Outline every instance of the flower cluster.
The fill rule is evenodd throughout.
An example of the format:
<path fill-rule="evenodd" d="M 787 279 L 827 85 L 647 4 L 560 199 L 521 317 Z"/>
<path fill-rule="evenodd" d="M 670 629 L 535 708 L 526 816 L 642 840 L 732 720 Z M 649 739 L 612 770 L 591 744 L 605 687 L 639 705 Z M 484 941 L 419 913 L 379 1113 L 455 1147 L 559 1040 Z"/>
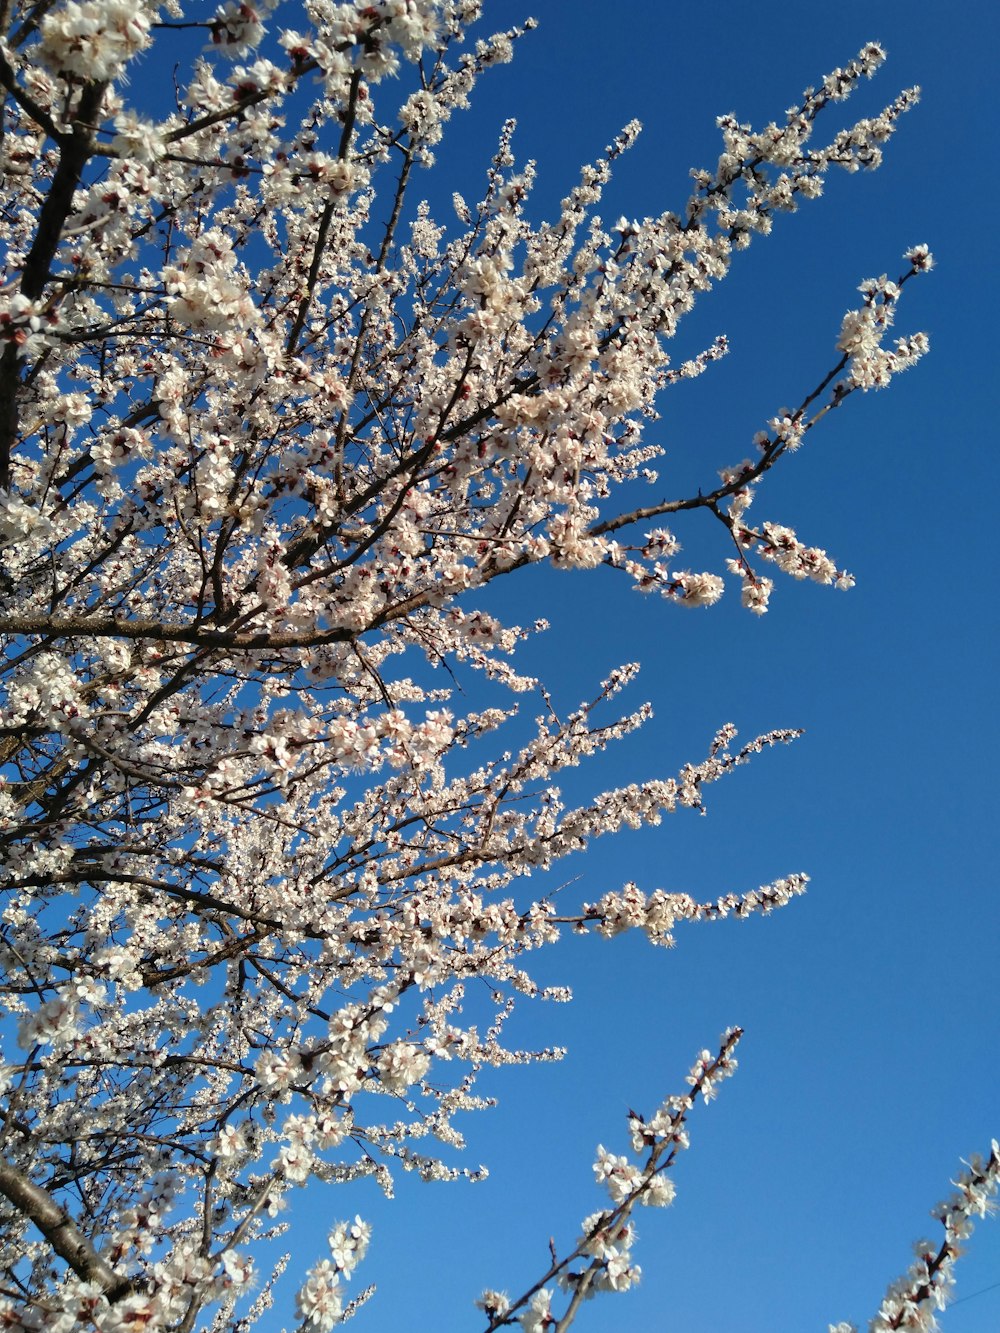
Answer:
<path fill-rule="evenodd" d="M 71 75 L 81 80 L 109 81 L 121 77 L 126 65 L 150 44 L 151 16 L 144 7 L 126 0 L 65 0 L 57 8 L 47 13 L 40 24 L 40 54 L 47 65 L 61 75 Z"/>
<path fill-rule="evenodd" d="M 931 1211 L 944 1227 L 944 1237 L 938 1245 L 921 1239 L 915 1246 L 916 1257 L 906 1274 L 892 1283 L 876 1315 L 869 1323 L 870 1333 L 891 1333 L 895 1330 L 912 1330 L 916 1333 L 933 1333 L 940 1328 L 933 1311 L 944 1309 L 950 1299 L 955 1263 L 973 1229 L 973 1217 L 983 1218 L 997 1210 L 994 1198 L 1000 1186 L 1000 1145 L 994 1140 L 988 1159 L 974 1157 L 956 1182 L 957 1191 Z M 829 1326 L 830 1333 L 857 1333 L 854 1325 L 843 1322 Z"/>
<path fill-rule="evenodd" d="M 876 165 L 912 94 L 820 142 L 821 116 L 881 63 L 874 45 L 760 131 L 724 116 L 721 156 L 670 212 L 605 228 L 598 212 L 616 165 L 640 131 L 631 122 L 582 171 L 550 218 L 529 203 L 536 169 L 516 160 L 506 124 L 477 200 L 453 199 L 447 221 L 413 198 L 416 165 L 428 165 L 450 119 L 532 25 L 476 39 L 477 0 L 233 1 L 190 20 L 177 1 L 58 0 L 38 6 L 0 56 L 8 110 L 2 146 L 4 268 L 0 310 L 0 922 L 3 1160 L 0 1164 L 0 1327 L 44 1333 L 251 1327 L 269 1307 L 276 1271 L 248 1298 L 253 1266 L 295 1190 L 373 1178 L 388 1195 L 396 1167 L 436 1181 L 481 1173 L 452 1164 L 482 1069 L 559 1058 L 559 1049 L 514 1046 L 505 1027 L 520 997 L 569 997 L 534 980 L 524 961 L 567 928 L 671 942 L 678 923 L 771 912 L 804 890 L 801 874 L 710 902 L 631 884 L 592 901 L 546 898 L 536 878 L 606 835 L 705 807 L 707 788 L 794 732 L 772 731 L 735 750 L 732 726 L 672 775 L 581 790 L 577 770 L 652 719 L 648 704 L 618 704 L 637 668 L 615 670 L 584 703 L 568 702 L 525 670 L 523 646 L 546 622 L 506 623 L 488 587 L 540 565 L 626 580 L 681 607 L 711 608 L 723 594 L 726 555 L 752 613 L 764 611 L 773 585 L 751 563 L 843 587 L 849 577 L 782 523 L 748 524 L 752 493 L 830 408 L 910 364 L 927 346 L 919 335 L 883 347 L 904 283 L 932 263 L 923 246 L 909 251 L 907 275 L 864 285 L 863 306 L 845 319 L 833 370 L 757 438 L 756 456 L 699 489 L 672 491 L 645 431 L 662 392 L 715 366 L 725 340 L 674 363 L 670 343 L 691 310 L 775 215 L 817 197 L 829 169 Z M 670 1202 L 669 1166 L 686 1141 L 685 1116 L 732 1068 L 733 1032 L 650 1121 L 631 1116 L 632 1155 L 597 1152 L 607 1207 L 586 1219 L 575 1252 L 522 1301 L 484 1295 L 490 1326 L 550 1327 L 558 1281 L 569 1303 L 634 1284 L 632 1207 Z M 299 1318 L 325 1331 L 356 1308 L 343 1291 L 370 1238 L 362 1221 L 340 1224 L 298 1291 Z M 675 531 L 687 516 L 726 525 L 719 568 L 689 569 Z M 143 51 L 168 39 L 178 85 L 169 111 L 134 77 Z"/>
<path fill-rule="evenodd" d="M 184 325 L 200 331 L 220 331 L 234 327 L 243 327 L 256 321 L 257 312 L 248 288 L 248 279 L 239 270 L 230 236 L 218 229 L 210 229 L 200 235 L 187 254 L 179 257 L 179 262 L 163 269 L 163 278 L 168 294 L 173 298 L 168 308 L 170 315 Z"/>
<path fill-rule="evenodd" d="M 882 346 L 883 340 L 894 321 L 895 306 L 900 294 L 900 285 L 883 275 L 877 279 L 866 280 L 859 288 L 864 298 L 862 307 L 845 313 L 837 346 L 848 359 L 848 374 L 840 384 L 841 393 L 854 389 L 886 388 L 893 375 L 910 367 L 930 350 L 926 334 L 920 333 L 898 339 L 891 350 Z M 911 263 L 910 274 L 927 271 L 934 263 L 926 246 L 919 246 L 908 252 L 906 257 Z"/>
<path fill-rule="evenodd" d="M 640 1280 L 641 1270 L 630 1254 L 637 1234 L 630 1218 L 635 1206 L 662 1207 L 674 1202 L 675 1188 L 668 1174 L 679 1152 L 690 1146 L 685 1122 L 699 1095 L 707 1102 L 714 1096 L 719 1083 L 736 1071 L 733 1052 L 743 1033 L 737 1028 L 725 1032 L 718 1053 L 702 1052 L 687 1079 L 690 1090 L 682 1095 L 669 1097 L 649 1120 L 634 1112 L 629 1112 L 629 1133 L 638 1162 L 624 1155 L 611 1154 L 599 1144 L 594 1168 L 595 1178 L 609 1193 L 612 1208 L 585 1217 L 577 1244 L 567 1258 L 556 1260 L 554 1246 L 551 1274 L 571 1300 L 563 1317 L 552 1312 L 556 1294 L 549 1286 L 540 1286 L 513 1302 L 506 1294 L 486 1290 L 476 1303 L 489 1319 L 488 1332 L 511 1323 L 514 1313 L 525 1333 L 542 1333 L 560 1323 L 567 1328 L 580 1302 L 602 1292 L 624 1292 Z"/>
<path fill-rule="evenodd" d="M 328 1333 L 341 1319 L 344 1312 L 342 1282 L 350 1279 L 356 1266 L 364 1259 L 371 1236 L 371 1228 L 357 1216 L 353 1223 L 339 1222 L 331 1232 L 329 1238 L 332 1259 L 321 1261 L 310 1270 L 306 1281 L 297 1296 L 297 1312 L 306 1327 L 319 1333 Z"/>
<path fill-rule="evenodd" d="M 18 292 L 8 296 L 0 297 L 0 342 L 14 345 L 20 349 L 24 355 L 38 355 L 51 341 L 51 331 L 59 326 L 58 313 L 52 309 L 45 309 L 27 298 L 23 293 Z"/>

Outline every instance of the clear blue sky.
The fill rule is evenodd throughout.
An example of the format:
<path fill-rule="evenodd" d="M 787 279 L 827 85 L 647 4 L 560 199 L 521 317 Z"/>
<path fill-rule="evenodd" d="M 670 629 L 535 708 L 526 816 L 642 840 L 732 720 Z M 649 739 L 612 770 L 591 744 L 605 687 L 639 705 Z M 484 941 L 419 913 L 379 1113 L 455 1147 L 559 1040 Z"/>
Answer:
<path fill-rule="evenodd" d="M 596 1143 L 624 1151 L 627 1107 L 651 1112 L 729 1023 L 746 1027 L 738 1076 L 692 1118 L 692 1149 L 679 1164 L 674 1208 L 638 1217 L 643 1284 L 627 1297 L 602 1297 L 579 1315 L 580 1330 L 700 1333 L 794 1333 L 848 1318 L 864 1326 L 919 1236 L 939 1237 L 927 1210 L 947 1193 L 960 1159 L 1000 1134 L 997 1061 L 996 526 L 987 462 L 995 448 L 996 169 L 992 151 L 998 27 L 996 2 L 779 3 L 623 6 L 595 0 L 487 3 L 491 28 L 535 14 L 541 21 L 510 67 L 494 72 L 440 149 L 436 191 L 474 193 L 503 118 L 517 115 L 516 153 L 539 164 L 539 206 L 550 212 L 591 157 L 634 115 L 646 130 L 620 170 L 604 216 L 641 215 L 684 204 L 688 168 L 715 164 L 720 112 L 763 125 L 872 37 L 884 43 L 891 59 L 842 116 L 873 112 L 908 84 L 923 84 L 923 104 L 905 120 L 878 174 L 831 179 L 826 197 L 777 225 L 683 327 L 678 361 L 725 331 L 733 353 L 701 380 L 669 393 L 655 435 L 670 447 L 661 471 L 678 495 L 748 454 L 753 432 L 828 370 L 841 317 L 865 276 L 899 272 L 902 250 L 927 241 L 939 267 L 906 290 L 899 331 L 928 330 L 932 355 L 882 394 L 857 395 L 761 488 L 752 516 L 789 523 L 857 575 L 850 594 L 780 580 L 767 617 L 742 613 L 733 590 L 716 610 L 687 612 L 635 596 L 610 572 L 513 579 L 496 600 L 517 621 L 547 614 L 554 628 L 525 653 L 569 710 L 617 663 L 638 658 L 645 666 L 631 700 L 651 699 L 656 717 L 642 733 L 572 778 L 577 792 L 674 771 L 731 719 L 745 736 L 776 726 L 805 726 L 807 735 L 709 792 L 708 818 L 676 817 L 654 831 L 602 843 L 562 868 L 574 895 L 591 898 L 628 880 L 709 898 L 802 869 L 813 877 L 809 894 L 771 919 L 683 929 L 672 953 L 635 939 L 573 941 L 537 961 L 546 979 L 575 987 L 575 1005 L 526 1008 L 515 1030 L 526 1044 L 567 1044 L 562 1065 L 506 1071 L 492 1083 L 501 1107 L 467 1119 L 470 1166 L 485 1160 L 493 1173 L 485 1185 L 424 1186 L 404 1178 L 396 1205 L 382 1206 L 372 1185 L 293 1198 L 307 1222 L 292 1231 L 297 1272 L 322 1255 L 325 1225 L 359 1211 L 376 1224 L 372 1250 L 356 1281 L 380 1284 L 356 1329 L 479 1329 L 471 1303 L 485 1284 L 518 1292 L 546 1267 L 549 1235 L 562 1250 L 602 1202 L 590 1172 Z M 1000 1278 L 1000 1224 L 982 1223 L 959 1270 L 959 1303 L 941 1317 L 947 1333 L 993 1333 L 999 1326 Z M 721 564 L 720 536 L 696 516 L 678 530 L 694 568 Z"/>

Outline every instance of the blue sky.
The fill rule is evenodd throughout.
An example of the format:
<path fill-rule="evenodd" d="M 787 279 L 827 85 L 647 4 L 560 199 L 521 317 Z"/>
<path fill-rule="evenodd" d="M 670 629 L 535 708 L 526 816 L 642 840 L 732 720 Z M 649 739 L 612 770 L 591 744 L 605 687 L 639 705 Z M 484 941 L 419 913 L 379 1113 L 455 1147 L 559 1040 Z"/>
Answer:
<path fill-rule="evenodd" d="M 828 370 L 842 315 L 866 276 L 899 273 L 903 249 L 927 241 L 939 267 L 905 291 L 898 328 L 928 330 L 932 355 L 880 394 L 857 395 L 762 485 L 752 516 L 790 524 L 858 577 L 849 594 L 779 579 L 768 616 L 743 613 L 732 590 L 719 608 L 692 613 L 636 596 L 608 570 L 585 575 L 539 572 L 498 590 L 495 605 L 516 621 L 547 615 L 553 628 L 524 652 L 566 710 L 587 697 L 612 665 L 638 659 L 645 665 L 630 702 L 653 701 L 651 725 L 572 777 L 577 792 L 675 771 L 731 719 L 746 737 L 775 726 L 804 726 L 807 734 L 709 791 L 708 818 L 677 816 L 658 829 L 600 842 L 561 870 L 573 893 L 590 899 L 629 880 L 708 898 L 805 869 L 811 892 L 771 919 L 688 927 L 671 953 L 633 939 L 572 941 L 536 961 L 545 980 L 574 986 L 573 1006 L 526 1006 L 512 1030 L 524 1043 L 568 1045 L 563 1064 L 502 1071 L 490 1086 L 501 1106 L 468 1119 L 469 1164 L 489 1163 L 487 1183 L 428 1186 L 402 1179 L 396 1204 L 384 1207 L 374 1186 L 293 1199 L 307 1223 L 292 1230 L 295 1270 L 319 1257 L 326 1224 L 359 1211 L 375 1223 L 373 1248 L 356 1281 L 380 1285 L 356 1328 L 478 1329 L 471 1302 L 486 1284 L 518 1293 L 546 1267 L 549 1235 L 562 1250 L 602 1201 L 590 1172 L 596 1143 L 624 1151 L 627 1107 L 650 1112 L 682 1082 L 694 1055 L 734 1022 L 746 1028 L 737 1076 L 691 1118 L 692 1148 L 677 1165 L 675 1206 L 639 1217 L 642 1286 L 625 1297 L 603 1297 L 580 1313 L 579 1329 L 696 1333 L 793 1333 L 849 1318 L 863 1327 L 920 1236 L 939 1237 L 927 1210 L 948 1192 L 960 1159 L 1000 1134 L 1000 1080 L 997 1073 L 996 599 L 992 493 L 984 461 L 995 445 L 996 175 L 989 146 L 998 31 L 996 4 L 900 0 L 625 7 L 589 0 L 524 5 L 497 0 L 486 6 L 491 28 L 537 14 L 541 27 L 520 44 L 516 61 L 481 83 L 473 110 L 452 125 L 427 190 L 474 193 L 503 118 L 518 117 L 515 152 L 539 162 L 538 208 L 550 213 L 587 161 L 634 115 L 646 131 L 618 171 L 604 216 L 639 216 L 684 204 L 688 168 L 715 164 L 720 112 L 763 125 L 872 37 L 886 45 L 890 62 L 842 113 L 871 113 L 913 82 L 925 89 L 875 174 L 831 179 L 826 197 L 776 226 L 681 328 L 677 361 L 726 332 L 733 352 L 702 379 L 669 392 L 654 436 L 669 447 L 661 472 L 678 495 L 748 454 L 753 432 Z M 941 1317 L 947 1333 L 995 1333 L 1000 1317 L 999 1226 L 981 1224 L 958 1271 L 960 1301 Z M 677 529 L 692 567 L 719 567 L 719 536 L 695 516 Z"/>

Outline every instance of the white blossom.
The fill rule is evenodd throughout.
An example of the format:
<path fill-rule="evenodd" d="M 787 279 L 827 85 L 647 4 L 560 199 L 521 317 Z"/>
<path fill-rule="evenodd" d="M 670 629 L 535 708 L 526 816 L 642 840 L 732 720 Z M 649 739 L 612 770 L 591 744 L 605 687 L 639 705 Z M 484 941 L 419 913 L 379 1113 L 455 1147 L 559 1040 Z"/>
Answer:
<path fill-rule="evenodd" d="M 149 45 L 150 37 L 150 17 L 141 6 L 122 0 L 63 0 L 62 4 L 44 17 L 40 25 L 41 52 L 47 64 L 61 74 L 75 75 L 85 79 L 110 80 L 120 77 L 126 64 Z"/>
<path fill-rule="evenodd" d="M 328 1260 L 322 1260 L 311 1269 L 306 1282 L 297 1294 L 296 1302 L 298 1317 L 321 1333 L 326 1333 L 338 1323 L 343 1310 L 343 1290 L 339 1281 L 337 1268 Z"/>
<path fill-rule="evenodd" d="M 552 1292 L 544 1288 L 533 1295 L 528 1306 L 518 1317 L 524 1333 L 543 1333 L 556 1322 L 551 1313 Z"/>

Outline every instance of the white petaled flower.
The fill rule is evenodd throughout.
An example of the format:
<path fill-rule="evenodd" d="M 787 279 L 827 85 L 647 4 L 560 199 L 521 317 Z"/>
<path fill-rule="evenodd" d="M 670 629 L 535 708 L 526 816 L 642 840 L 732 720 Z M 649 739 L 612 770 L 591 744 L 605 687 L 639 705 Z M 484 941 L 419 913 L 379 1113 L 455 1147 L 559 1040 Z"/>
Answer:
<path fill-rule="evenodd" d="M 644 1206 L 661 1207 L 670 1205 L 675 1198 L 676 1190 L 674 1183 L 670 1178 L 661 1173 L 650 1180 L 640 1196 L 640 1201 Z"/>
<path fill-rule="evenodd" d="M 322 1149 L 329 1149 L 337 1146 L 346 1138 L 349 1131 L 349 1120 L 345 1117 L 339 1117 L 329 1113 L 319 1115 L 316 1126 L 317 1145 Z"/>
<path fill-rule="evenodd" d="M 79 1007 L 71 1000 L 60 995 L 41 1004 L 35 1012 L 24 1016 L 18 1025 L 18 1042 L 25 1049 L 31 1049 L 38 1044 L 59 1046 L 74 1039 L 78 1035 Z"/>
<path fill-rule="evenodd" d="M 356 1216 L 353 1223 L 345 1222 L 338 1223 L 330 1233 L 329 1242 L 333 1261 L 339 1270 L 348 1278 L 354 1269 L 365 1257 L 371 1237 L 371 1226 L 360 1217 Z"/>
<path fill-rule="evenodd" d="M 121 157 L 136 162 L 147 164 L 154 162 L 164 154 L 166 146 L 156 126 L 142 119 L 133 111 L 127 110 L 115 117 L 114 124 L 116 132 L 111 144 L 112 150 Z"/>
<path fill-rule="evenodd" d="M 424 1050 L 408 1042 L 398 1042 L 386 1048 L 380 1053 L 376 1065 L 383 1085 L 392 1092 L 401 1093 L 424 1077 L 430 1066 L 430 1058 Z"/>
<path fill-rule="evenodd" d="M 448 114 L 429 91 L 420 89 L 412 93 L 400 109 L 399 118 L 405 129 L 417 140 L 426 145 L 435 144 L 441 140 L 443 131 L 443 122 Z"/>
<path fill-rule="evenodd" d="M 343 1293 L 337 1268 L 328 1260 L 322 1260 L 310 1270 L 305 1283 L 297 1295 L 296 1302 L 298 1317 L 320 1333 L 329 1333 L 339 1320 L 343 1312 Z"/>
<path fill-rule="evenodd" d="M 40 52 L 45 63 L 57 72 L 89 80 L 109 81 L 120 77 L 128 61 L 148 46 L 150 39 L 150 18 L 138 5 L 128 0 L 68 0 L 61 7 L 48 13 L 40 24 Z"/>
<path fill-rule="evenodd" d="M 640 1280 L 641 1268 L 637 1265 L 632 1264 L 626 1253 L 616 1253 L 607 1260 L 603 1269 L 598 1275 L 597 1284 L 600 1289 L 621 1292 L 628 1290 Z"/>
<path fill-rule="evenodd" d="M 672 532 L 666 529 L 655 529 L 646 534 L 645 542 L 642 548 L 642 555 L 648 559 L 654 559 L 674 556 L 680 549 L 680 544 Z"/>
<path fill-rule="evenodd" d="M 307 1145 L 314 1139 L 316 1132 L 316 1126 L 313 1118 L 294 1114 L 287 1117 L 282 1126 L 282 1135 L 289 1143 Z"/>
<path fill-rule="evenodd" d="M 311 1150 L 301 1143 L 291 1143 L 283 1146 L 272 1163 L 272 1168 L 277 1170 L 288 1180 L 295 1184 L 302 1185 L 308 1180 L 314 1159 Z"/>
<path fill-rule="evenodd" d="M 58 996 L 75 1004 L 86 1004 L 97 1007 L 107 1001 L 107 989 L 92 977 L 78 975 L 59 987 Z"/>
<path fill-rule="evenodd" d="M 870 353 L 879 345 L 883 330 L 876 322 L 874 311 L 870 306 L 845 312 L 837 345 L 838 349 L 851 356 Z"/>
<path fill-rule="evenodd" d="M 258 8 L 244 0 L 228 0 L 216 12 L 209 24 L 211 32 L 211 46 L 235 55 L 243 55 L 250 49 L 259 45 L 265 34 L 266 30 L 260 19 Z"/>
<path fill-rule="evenodd" d="M 239 1128 L 229 1123 L 220 1128 L 214 1142 L 213 1146 L 216 1156 L 224 1160 L 233 1158 L 244 1152 L 246 1146 L 244 1136 Z"/>
<path fill-rule="evenodd" d="M 934 265 L 934 259 L 926 243 L 911 248 L 905 252 L 904 258 L 918 271 L 929 271 Z"/>
<path fill-rule="evenodd" d="M 742 605 L 755 614 L 760 615 L 767 613 L 769 600 L 774 587 L 773 580 L 759 576 L 746 575 L 743 580 L 741 595 Z"/>
<path fill-rule="evenodd" d="M 257 1060 L 255 1072 L 262 1087 L 269 1091 L 284 1091 L 302 1074 L 302 1061 L 294 1051 L 264 1051 Z"/>
<path fill-rule="evenodd" d="M 250 276 L 238 265 L 231 238 L 218 228 L 211 228 L 202 234 L 177 264 L 166 267 L 163 272 L 167 293 L 173 297 L 169 307 L 172 318 L 193 329 L 218 332 L 255 325 L 260 318 L 250 293 Z"/>
<path fill-rule="evenodd" d="M 41 304 L 37 304 L 18 291 L 7 297 L 0 297 L 0 341 L 14 344 L 24 356 L 34 356 L 52 342 L 52 332 L 59 326 L 59 315 L 55 309 L 45 309 Z"/>
<path fill-rule="evenodd" d="M 547 1289 L 542 1289 L 534 1294 L 526 1309 L 518 1317 L 525 1333 L 545 1333 L 555 1322 L 551 1312 L 552 1292 Z"/>
<path fill-rule="evenodd" d="M 597 1158 L 593 1167 L 598 1183 L 605 1185 L 615 1205 L 622 1203 L 637 1191 L 642 1182 L 642 1173 L 637 1166 L 625 1157 L 608 1153 L 601 1144 L 597 1147 Z"/>
<path fill-rule="evenodd" d="M 11 494 L 1 494 L 0 499 L 0 539 L 6 544 L 14 540 L 23 542 L 29 538 L 44 541 L 53 530 L 53 525 L 48 517 L 19 497 Z M 0 336 L 2 336 L 2 323 L 0 323 Z"/>
<path fill-rule="evenodd" d="M 713 605 L 721 598 L 724 590 L 723 580 L 719 576 L 708 573 L 693 573 L 686 571 L 672 573 L 673 584 L 664 590 L 665 594 L 673 597 L 683 605 L 689 607 L 701 607 Z"/>
<path fill-rule="evenodd" d="M 475 1302 L 475 1306 L 483 1311 L 489 1319 L 493 1320 L 506 1314 L 510 1306 L 510 1302 L 506 1292 L 502 1292 L 487 1288 Z"/>
<path fill-rule="evenodd" d="M 582 1223 L 582 1235 L 579 1242 L 585 1253 L 602 1260 L 606 1260 L 630 1248 L 635 1239 L 635 1229 L 631 1222 L 623 1224 L 619 1222 L 610 1228 L 607 1224 L 611 1215 L 607 1212 L 589 1215 Z"/>
<path fill-rule="evenodd" d="M 229 1284 L 238 1287 L 246 1286 L 250 1282 L 253 1275 L 253 1259 L 232 1250 L 227 1250 L 223 1256 L 222 1260 L 225 1276 Z"/>

